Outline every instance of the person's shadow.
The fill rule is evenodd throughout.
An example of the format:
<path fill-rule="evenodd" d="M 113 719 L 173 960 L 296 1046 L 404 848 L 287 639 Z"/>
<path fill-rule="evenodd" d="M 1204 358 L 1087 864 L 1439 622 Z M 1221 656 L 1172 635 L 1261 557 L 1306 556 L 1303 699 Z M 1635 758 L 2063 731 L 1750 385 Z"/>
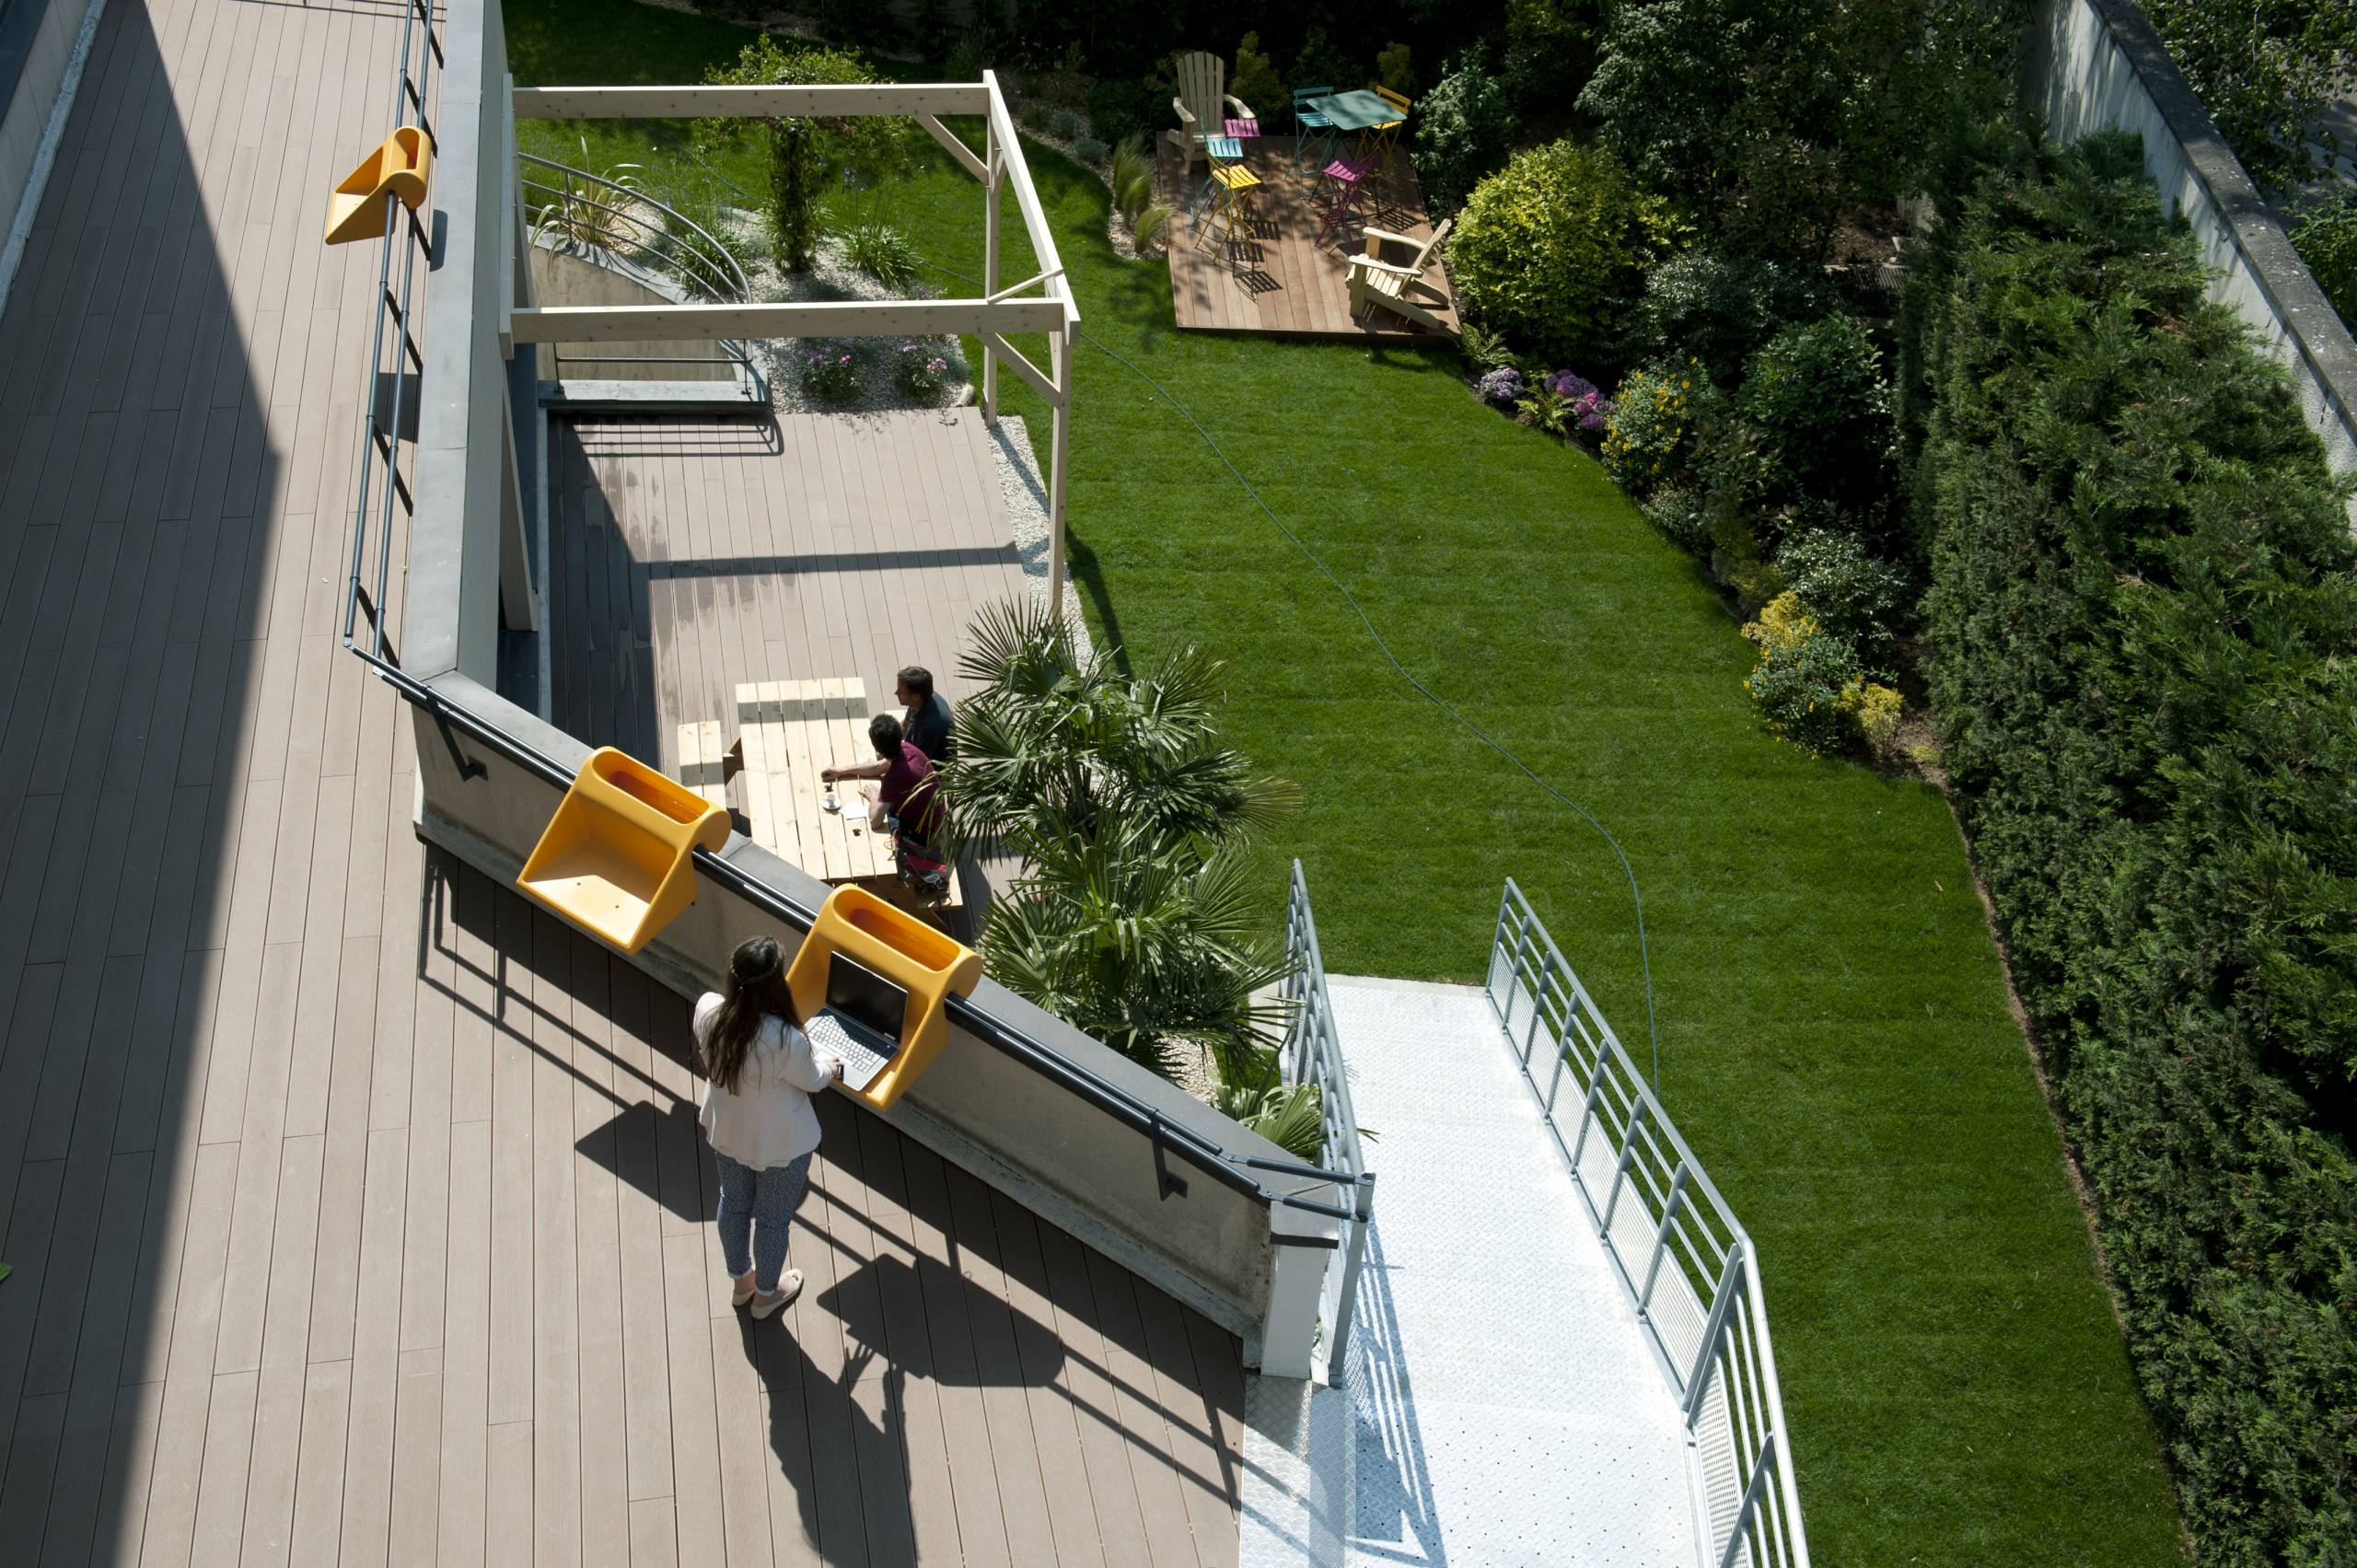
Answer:
<path fill-rule="evenodd" d="M 904 1347 L 870 1342 L 877 1303 L 911 1297 L 921 1289 L 915 1271 L 898 1258 L 883 1257 L 844 1273 L 799 1307 L 838 1318 L 846 1327 L 846 1353 L 838 1376 L 823 1374 L 782 1317 L 763 1321 L 738 1317 L 740 1344 L 766 1390 L 769 1442 L 780 1473 L 795 1495 L 804 1539 L 830 1564 L 913 1563 L 918 1558 L 907 1437 L 906 1400 L 911 1372 L 939 1386 L 1052 1385 L 1062 1369 L 1062 1351 L 1052 1336 L 1008 1304 L 953 1275 L 932 1283 L 936 1308 L 945 1286 L 961 1295 L 965 1317 L 990 1312 L 1014 1318 L 1013 1330 L 1030 1348 L 1018 1365 L 989 1372 L 979 1362 L 960 1367 L 937 1362 L 926 1342 Z M 979 1460 L 980 1456 L 952 1456 L 952 1467 Z"/>

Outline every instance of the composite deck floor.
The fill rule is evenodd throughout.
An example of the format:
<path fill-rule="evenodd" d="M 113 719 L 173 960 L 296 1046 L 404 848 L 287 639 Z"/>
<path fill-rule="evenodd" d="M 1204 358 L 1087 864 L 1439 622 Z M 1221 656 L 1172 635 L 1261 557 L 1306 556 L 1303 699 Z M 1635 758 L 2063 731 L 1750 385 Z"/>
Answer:
<path fill-rule="evenodd" d="M 1387 311 L 1352 315 L 1347 285 L 1348 255 L 1360 247 L 1361 218 L 1349 219 L 1319 244 L 1323 213 L 1318 171 L 1295 168 L 1290 135 L 1256 138 L 1245 145 L 1246 165 L 1263 182 L 1252 194 L 1250 235 L 1229 240 L 1223 226 L 1211 226 L 1208 207 L 1193 217 L 1187 210 L 1202 177 L 1182 169 L 1178 150 L 1166 137 L 1159 143 L 1158 185 L 1160 199 L 1173 205 L 1168 252 L 1176 323 L 1180 329 L 1209 332 L 1276 334 L 1294 337 L 1436 342 L 1435 335 Z M 1361 209 L 1364 222 L 1422 241 L 1431 231 L 1414 174 L 1401 158 L 1386 188 Z M 1425 276 L 1446 291 L 1448 281 L 1436 264 Z M 1437 311 L 1444 320 L 1457 320 L 1453 303 Z"/>
<path fill-rule="evenodd" d="M 0 1287 L 0 1557 L 10 1562 L 1228 1562 L 1235 1555 L 1236 1345 L 1070 1239 L 838 1100 L 794 1256 L 811 1282 L 791 1316 L 754 1332 L 726 1307 L 681 1051 L 686 1003 L 412 836 L 410 729 L 393 697 L 338 645 L 361 377 L 375 282 L 373 248 L 318 245 L 322 192 L 390 122 L 397 7 L 372 0 L 112 0 L 0 328 L 0 1254 L 16 1271 Z"/>

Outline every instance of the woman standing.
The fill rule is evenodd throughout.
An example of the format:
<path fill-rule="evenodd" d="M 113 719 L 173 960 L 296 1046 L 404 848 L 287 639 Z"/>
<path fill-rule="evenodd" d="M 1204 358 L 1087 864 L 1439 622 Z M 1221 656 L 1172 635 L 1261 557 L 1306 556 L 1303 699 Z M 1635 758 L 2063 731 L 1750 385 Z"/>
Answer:
<path fill-rule="evenodd" d="M 822 1134 L 810 1096 L 843 1073 L 840 1060 L 817 1056 L 796 1021 L 779 943 L 763 935 L 742 943 L 732 957 L 726 993 L 702 995 L 693 1014 L 692 1031 L 706 1087 L 699 1121 L 714 1153 L 719 1174 L 718 1232 L 733 1284 L 732 1305 L 764 1319 L 793 1301 L 803 1284 L 800 1271 L 784 1271 L 789 1227 L 807 1191 L 810 1161 Z"/>

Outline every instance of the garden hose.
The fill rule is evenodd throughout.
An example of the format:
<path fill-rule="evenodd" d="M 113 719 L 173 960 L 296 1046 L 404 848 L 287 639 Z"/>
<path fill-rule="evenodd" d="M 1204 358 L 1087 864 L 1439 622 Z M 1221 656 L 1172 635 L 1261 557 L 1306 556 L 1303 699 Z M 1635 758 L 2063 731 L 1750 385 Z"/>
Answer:
<path fill-rule="evenodd" d="M 1190 409 L 1150 374 L 1082 329 L 1074 328 L 1080 340 L 1135 375 L 1184 418 L 1265 517 L 1328 581 L 1357 616 L 1376 649 L 1411 689 L 1563 807 L 1570 808 L 1595 830 L 1611 850 L 1626 877 L 1631 896 L 1638 937 L 1655 1094 L 1660 1094 L 1660 1052 L 1656 1011 L 1641 890 L 1631 862 L 1612 832 L 1586 807 L 1543 778 L 1522 759 L 1427 686 L 1400 660 L 1354 595 L 1311 548 L 1270 506 Z M 981 287 L 979 280 L 928 261 L 930 269 L 973 286 Z"/>

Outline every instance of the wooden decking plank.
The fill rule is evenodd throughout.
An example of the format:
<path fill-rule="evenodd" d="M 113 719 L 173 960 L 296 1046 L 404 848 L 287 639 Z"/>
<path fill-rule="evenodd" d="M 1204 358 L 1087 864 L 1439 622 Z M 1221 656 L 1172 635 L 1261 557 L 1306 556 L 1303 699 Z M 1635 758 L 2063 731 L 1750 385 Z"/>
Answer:
<path fill-rule="evenodd" d="M 1136 1304 L 1136 1281 L 1129 1272 L 1101 1254 L 1075 1246 L 1086 1260 L 1105 1361 L 1116 1402 L 1112 1415 L 1128 1446 L 1132 1481 L 1155 1562 L 1167 1568 L 1199 1568 L 1191 1527 L 1170 1446 L 1170 1417 L 1144 1353 L 1144 1333 Z"/>
<path fill-rule="evenodd" d="M 584 1562 L 628 1563 L 630 1492 L 621 1299 L 617 1133 L 624 1100 L 618 1092 L 610 982 L 617 966 L 587 937 L 568 931 L 572 1031 L 575 1037 L 572 1137 L 574 1186 L 579 1428 L 580 1545 Z"/>
<path fill-rule="evenodd" d="M 951 1264 L 969 1300 L 966 1316 L 975 1384 L 983 1406 L 1009 1559 L 1019 1565 L 1055 1560 L 1057 1542 L 1051 1516 L 1039 1434 L 1035 1426 L 989 1191 L 974 1178 L 911 1143 L 905 1156 L 920 1215 L 937 1218 L 936 1203 L 946 1202 Z M 1074 1437 L 1068 1416 L 1062 1423 L 1067 1441 Z"/>
<path fill-rule="evenodd" d="M 991 1210 L 1004 1294 L 1009 1306 L 1014 1352 L 1020 1368 L 1059 1562 L 1087 1565 L 1109 1560 L 1080 1431 L 1086 1419 L 1074 1391 L 1071 1358 L 1075 1350 L 1061 1337 L 1039 1241 L 1046 1225 L 994 1190 L 981 1196 Z M 1135 1561 L 1143 1552 L 1132 1531 L 1118 1536 L 1125 1560 Z"/>
<path fill-rule="evenodd" d="M 994 1444 L 975 1344 L 975 1317 L 1004 1317 L 1004 1303 L 976 1292 L 958 1271 L 949 1202 L 939 1156 L 911 1140 L 896 1136 L 903 1175 L 901 1223 L 912 1249 L 915 1283 L 923 1304 L 945 1450 L 949 1457 L 962 1561 L 975 1564 L 1016 1563 L 1004 1494 L 1016 1492 L 1018 1511 L 1028 1511 L 1039 1483 L 1027 1420 L 1004 1452 Z M 991 1453 L 992 1474 L 980 1477 L 956 1464 L 957 1456 Z"/>
<path fill-rule="evenodd" d="M 571 1562 L 581 1557 L 580 1384 L 575 1184 L 573 1043 L 563 1012 L 574 933 L 536 906 L 532 912 L 530 989 L 526 1010 L 532 1043 L 531 1253 L 534 1310 L 532 1325 L 534 1551 L 536 1561 Z"/>

